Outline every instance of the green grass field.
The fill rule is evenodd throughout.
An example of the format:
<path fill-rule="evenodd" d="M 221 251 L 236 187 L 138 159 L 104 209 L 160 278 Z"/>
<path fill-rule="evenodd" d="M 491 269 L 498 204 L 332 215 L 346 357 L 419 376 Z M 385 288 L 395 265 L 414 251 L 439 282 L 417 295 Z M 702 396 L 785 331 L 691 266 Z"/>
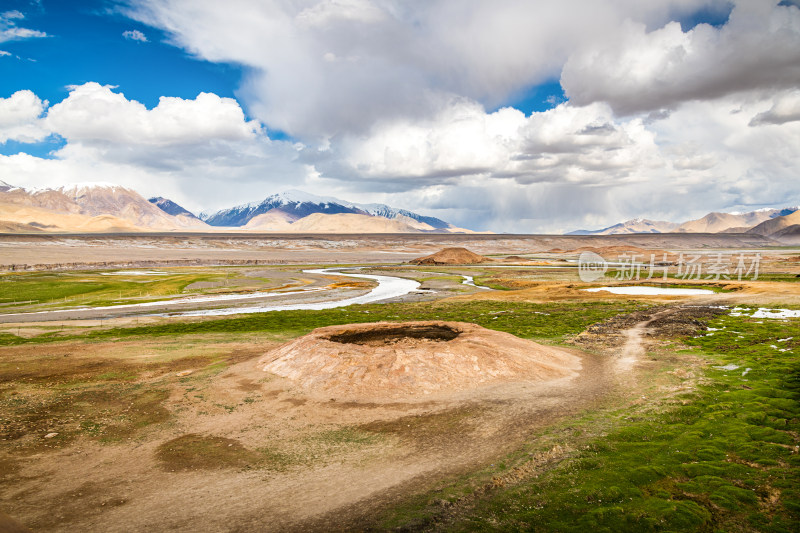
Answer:
<path fill-rule="evenodd" d="M 692 383 L 692 387 L 659 393 L 631 407 L 616 399 L 543 430 L 514 452 L 480 469 L 440 483 L 435 490 L 392 503 L 376 520 L 375 529 L 463 531 L 757 531 L 790 532 L 800 528 L 800 319 L 760 320 L 725 314 L 708 322 L 709 330 L 696 337 L 675 339 L 650 356 L 664 358 L 660 372 L 679 370 L 694 374 L 688 377 L 662 376 L 665 383 Z M 643 301 L 610 301 L 535 303 L 499 301 L 450 301 L 361 305 L 320 311 L 284 311 L 231 317 L 173 321 L 150 325 L 88 330 L 82 333 L 54 330 L 28 339 L 9 333 L 0 334 L 0 346 L 34 345 L 36 360 L 11 359 L 0 362 L 0 380 L 19 389 L 0 398 L 5 429 L 10 438 L 24 432 L 47 433 L 59 418 L 58 437 L 22 451 L 36 452 L 88 438 L 105 445 L 115 446 L 173 419 L 164 407 L 168 384 L 179 381 L 189 394 L 202 394 L 194 389 L 237 361 L 234 354 L 220 354 L 207 347 L 216 340 L 287 340 L 322 326 L 381 321 L 433 320 L 464 321 L 550 344 L 564 344 L 591 325 L 651 307 Z M 181 293 L 194 282 L 236 279 L 242 271 L 234 269 L 168 269 L 169 275 L 138 278 L 103 276 L 95 272 L 7 274 L 0 278 L 0 304 L 30 299 L 54 306 L 66 300 L 98 305 L 127 298 L 155 298 Z M 191 435 L 173 439 L 157 448 L 160 467 L 169 471 L 236 468 L 251 463 L 278 470 L 305 460 L 266 449 L 255 452 L 239 447 L 228 438 Z M 60 342 L 97 343 L 117 340 L 180 345 L 209 351 L 171 361 L 166 345 L 162 357 L 143 363 L 123 360 L 73 361 L 54 349 Z M 391 423 L 319 432 L 303 444 L 321 454 L 332 454 L 341 447 L 371 445 L 392 432 Z M 148 373 L 170 375 L 169 380 L 146 386 L 136 381 Z M 188 378 L 173 375 L 188 367 L 196 370 Z M 550 459 L 539 461 L 554 449 L 562 450 Z M 457 283 L 459 278 L 444 272 L 444 278 Z M 418 418 L 417 424 L 432 423 L 430 418 Z"/>
<path fill-rule="evenodd" d="M 518 453 L 488 472 L 462 479 L 437 492 L 396 507 L 385 516 L 381 527 L 432 528 L 434 522 L 447 531 L 596 531 L 600 532 L 641 531 L 797 531 L 800 523 L 800 403 L 800 320 L 764 321 L 724 315 L 708 324 L 717 330 L 685 341 L 690 347 L 685 357 L 702 357 L 708 364 L 695 391 L 660 400 L 637 411 L 614 412 L 605 415 L 612 430 L 606 436 L 578 439 L 576 449 L 557 465 L 521 482 L 492 490 L 444 524 L 440 521 L 442 506 L 430 504 L 445 495 L 455 502 L 473 492 L 487 476 L 500 475 L 525 462 Z M 569 423 L 572 438 L 600 422 L 595 415 Z"/>
<path fill-rule="evenodd" d="M 280 311 L 247 315 L 234 318 L 222 318 L 190 322 L 175 322 L 148 326 L 128 327 L 94 331 L 78 335 L 65 335 L 57 331 L 26 339 L 12 334 L 0 334 L 0 345 L 8 345 L 49 342 L 73 339 L 102 340 L 217 333 L 261 333 L 286 337 L 304 334 L 318 327 L 341 324 L 383 321 L 430 320 L 462 321 L 475 323 L 496 330 L 508 332 L 523 338 L 548 339 L 554 342 L 562 342 L 567 337 L 581 332 L 588 326 L 616 315 L 647 308 L 648 304 L 629 301 L 623 302 L 599 302 L 589 306 L 582 303 L 562 303 L 540 304 L 516 302 L 473 301 L 473 302 L 402 303 L 359 305 L 320 311 Z"/>
<path fill-rule="evenodd" d="M 78 272 L 57 272 L 7 273 L 0 276 L 0 304 L 4 304 L 6 308 L 16 305 L 41 304 L 52 304 L 62 306 L 73 306 L 82 305 L 93 306 L 117 303 L 130 303 L 130 299 L 139 302 L 156 300 L 166 297 L 184 294 L 186 287 L 196 282 L 209 281 L 223 281 L 237 274 L 232 268 L 230 272 L 220 269 L 162 269 L 168 275 L 144 276 L 119 276 L 90 271 Z"/>

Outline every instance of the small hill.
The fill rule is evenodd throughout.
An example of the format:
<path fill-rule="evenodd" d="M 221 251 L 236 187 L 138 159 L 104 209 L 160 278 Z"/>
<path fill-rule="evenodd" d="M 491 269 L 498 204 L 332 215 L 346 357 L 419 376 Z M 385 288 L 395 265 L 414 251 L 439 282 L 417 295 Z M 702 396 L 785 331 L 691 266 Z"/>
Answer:
<path fill-rule="evenodd" d="M 800 211 L 796 211 L 787 215 L 777 217 L 763 222 L 750 229 L 747 233 L 752 233 L 761 235 L 770 236 L 784 229 L 794 225 L 800 224 Z"/>
<path fill-rule="evenodd" d="M 290 215 L 278 209 L 273 209 L 269 211 L 251 218 L 242 229 L 250 231 L 277 232 L 291 231 L 290 226 L 296 219 Z"/>
<path fill-rule="evenodd" d="M 794 224 L 794 225 L 786 227 L 774 233 L 769 237 L 771 237 L 784 242 L 794 244 L 800 244 L 800 224 Z"/>
<path fill-rule="evenodd" d="M 455 264 L 459 265 L 468 264 L 478 264 L 492 261 L 492 259 L 476 254 L 464 248 L 454 247 L 456 248 L 446 248 L 431 255 L 411 260 L 409 263 L 423 265 L 440 265 Z"/>
<path fill-rule="evenodd" d="M 692 233 L 713 233 L 725 231 L 732 228 L 752 227 L 765 221 L 775 216 L 778 212 L 777 208 L 768 210 L 762 210 L 743 213 L 730 213 L 712 212 L 699 219 L 688 221 L 681 224 L 677 231 Z"/>
<path fill-rule="evenodd" d="M 155 197 L 147 199 L 149 202 L 155 205 L 168 214 L 175 216 L 182 215 L 187 217 L 197 219 L 197 217 L 191 212 L 169 199 L 161 197 Z"/>
<path fill-rule="evenodd" d="M 259 369 L 291 380 L 307 394 L 316 398 L 372 402 L 428 400 L 436 394 L 449 394 L 512 382 L 538 383 L 573 376 L 580 368 L 580 360 L 568 352 L 469 323 L 430 321 L 419 322 L 351 324 L 323 327 L 274 349 L 259 360 Z"/>
<path fill-rule="evenodd" d="M 25 223 L 8 222 L 0 220 L 0 233 L 38 233 L 43 231 L 37 224 Z"/>

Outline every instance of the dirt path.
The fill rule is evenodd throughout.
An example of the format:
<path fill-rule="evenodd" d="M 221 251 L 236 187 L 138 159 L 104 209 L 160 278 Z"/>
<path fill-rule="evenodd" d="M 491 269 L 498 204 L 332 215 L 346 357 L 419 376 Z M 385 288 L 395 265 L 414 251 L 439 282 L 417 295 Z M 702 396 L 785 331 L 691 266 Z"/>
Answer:
<path fill-rule="evenodd" d="M 464 392 L 437 401 L 375 404 L 315 400 L 304 395 L 291 381 L 262 373 L 255 363 L 269 346 L 234 347 L 247 359 L 210 378 L 151 378 L 146 385 L 169 389 L 170 423 L 141 434 L 127 443 L 104 445 L 86 439 L 64 448 L 16 460 L 21 477 L 9 481 L 0 496 L 10 504 L 5 511 L 38 531 L 225 531 L 348 530 L 370 524 L 377 510 L 390 507 L 407 496 L 426 492 L 442 481 L 481 468 L 512 452 L 549 426 L 584 411 L 626 403 L 652 384 L 639 377 L 647 327 L 660 313 L 627 329 L 623 348 L 616 348 L 612 357 L 567 349 L 582 360 L 578 376 L 545 383 L 516 383 Z M 189 434 L 230 440 L 244 456 L 266 448 L 277 463 L 263 467 L 199 467 L 187 470 L 175 469 L 158 458 L 159 447 Z M 90 347 L 101 353 L 114 345 L 98 345 Z"/>
<path fill-rule="evenodd" d="M 369 404 L 314 401 L 301 396 L 288 380 L 266 377 L 255 365 L 259 352 L 251 359 L 235 365 L 209 382 L 179 382 L 172 386 L 168 407 L 175 419 L 155 433 L 149 432 L 125 444 L 103 445 L 88 441 L 16 461 L 23 477 L 9 481 L 1 495 L 10 503 L 7 512 L 38 531 L 136 531 L 149 530 L 198 531 L 341 529 L 370 510 L 397 501 L 398 497 L 425 490 L 439 480 L 480 467 L 520 445 L 531 433 L 580 410 L 596 407 L 611 386 L 603 359 L 584 354 L 580 376 L 542 385 L 520 383 L 461 395 L 445 401 L 421 403 Z M 288 462 L 265 468 L 201 468 L 175 471 L 157 459 L 158 446 L 187 434 L 221 437 L 240 443 L 245 450 L 270 449 L 273 455 Z"/>
<path fill-rule="evenodd" d="M 654 382 L 640 379 L 658 363 L 643 360 L 648 348 L 647 334 L 653 322 L 679 314 L 678 308 L 670 307 L 654 314 L 618 333 L 625 339 L 623 345 L 606 350 L 606 355 L 598 356 L 575 350 L 583 358 L 584 368 L 574 386 L 555 394 L 551 405 L 540 404 L 537 412 L 525 412 L 525 407 L 517 405 L 518 424 L 503 435 L 504 445 L 497 444 L 471 463 L 463 463 L 459 470 L 445 458 L 439 470 L 418 476 L 345 507 L 290 524 L 287 531 L 334 531 L 379 530 L 375 521 L 381 510 L 391 509 L 410 495 L 424 493 L 437 486 L 445 478 L 452 478 L 475 470 L 530 441 L 533 435 L 584 409 L 595 409 L 628 403 L 639 405 L 642 391 L 652 392 Z M 565 441 L 548 450 L 534 455 L 520 465 L 499 476 L 495 476 L 486 486 L 478 487 L 469 495 L 433 511 L 432 522 L 418 522 L 407 531 L 438 531 L 447 529 L 446 525 L 476 504 L 483 494 L 505 485 L 519 483 L 528 477 L 537 475 L 556 464 L 570 453 L 570 443 Z M 539 402 L 543 396 L 537 395 L 534 401 Z"/>
<path fill-rule="evenodd" d="M 675 312 L 673 308 L 668 308 L 654 314 L 649 318 L 636 324 L 630 328 L 622 332 L 625 341 L 619 353 L 615 358 L 615 365 L 617 370 L 621 372 L 626 372 L 632 369 L 646 352 L 646 347 L 644 339 L 647 330 L 651 323 Z"/>

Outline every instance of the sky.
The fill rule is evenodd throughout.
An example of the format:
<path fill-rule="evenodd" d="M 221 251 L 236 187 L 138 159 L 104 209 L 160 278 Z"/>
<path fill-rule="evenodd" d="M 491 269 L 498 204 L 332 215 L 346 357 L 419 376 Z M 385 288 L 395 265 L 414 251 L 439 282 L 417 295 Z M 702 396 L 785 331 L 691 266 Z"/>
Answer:
<path fill-rule="evenodd" d="M 782 0 L 291 0 L 0 0 L 0 180 L 22 187 L 53 187 L 75 182 L 115 182 L 149 196 L 165 196 L 194 211 L 215 211 L 293 188 L 355 202 L 379 202 L 434 216 L 469 229 L 524 233 L 559 233 L 580 228 L 597 229 L 631 218 L 683 221 L 714 211 L 739 211 L 800 205 L 800 2 Z"/>

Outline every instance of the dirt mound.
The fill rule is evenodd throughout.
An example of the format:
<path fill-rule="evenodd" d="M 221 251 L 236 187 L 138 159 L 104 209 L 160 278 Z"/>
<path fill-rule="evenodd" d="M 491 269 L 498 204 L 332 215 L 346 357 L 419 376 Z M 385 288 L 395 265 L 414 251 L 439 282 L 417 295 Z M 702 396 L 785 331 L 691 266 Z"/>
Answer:
<path fill-rule="evenodd" d="M 410 263 L 424 265 L 467 264 L 475 264 L 487 262 L 491 262 L 492 259 L 476 254 L 464 248 L 455 247 L 453 248 L 446 248 L 431 255 L 411 260 Z"/>
<path fill-rule="evenodd" d="M 528 262 L 533 261 L 532 259 L 515 255 L 511 255 L 504 258 L 505 261 L 520 262 Z"/>
<path fill-rule="evenodd" d="M 324 327 L 288 343 L 268 353 L 258 364 L 261 369 L 293 380 L 309 395 L 338 400 L 411 400 L 428 399 L 438 393 L 449 393 L 507 382 L 540 382 L 573 376 L 580 367 L 579 359 L 567 352 L 468 323 L 429 321 L 423 322 L 390 323 L 385 322 Z"/>

